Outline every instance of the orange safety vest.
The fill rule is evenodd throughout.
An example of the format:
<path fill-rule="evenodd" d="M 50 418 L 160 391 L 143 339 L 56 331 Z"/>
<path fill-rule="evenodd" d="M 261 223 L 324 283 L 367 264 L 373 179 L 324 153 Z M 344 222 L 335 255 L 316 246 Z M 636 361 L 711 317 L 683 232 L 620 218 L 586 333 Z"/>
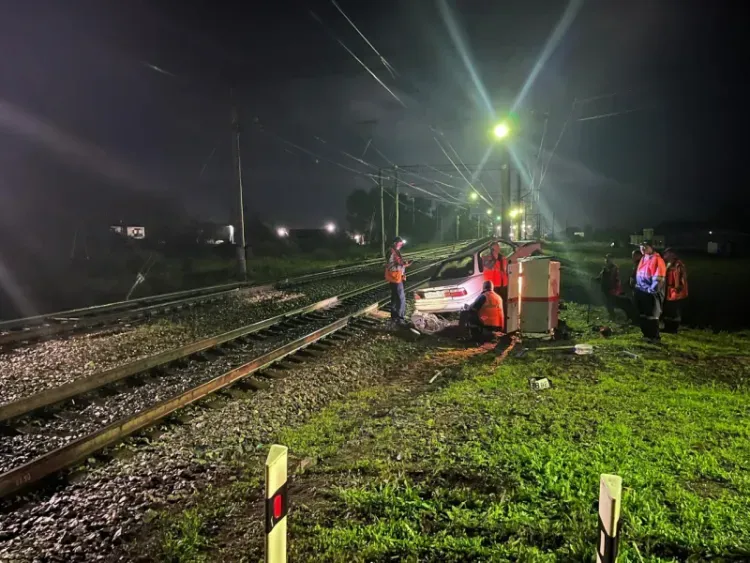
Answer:
<path fill-rule="evenodd" d="M 485 297 L 485 301 L 480 308 L 478 314 L 480 320 L 483 326 L 488 327 L 496 327 L 502 330 L 504 327 L 504 314 L 502 298 L 493 291 L 486 291 L 482 293 Z"/>
<path fill-rule="evenodd" d="M 674 263 L 670 263 L 667 267 L 666 284 L 667 288 L 666 299 L 669 301 L 677 301 L 688 297 L 688 286 L 685 266 L 680 260 L 676 260 Z"/>
<path fill-rule="evenodd" d="M 499 255 L 497 260 L 494 259 L 491 254 L 483 258 L 483 279 L 486 281 L 492 281 L 494 287 L 504 287 L 508 285 L 507 262 L 506 257 Z"/>
<path fill-rule="evenodd" d="M 389 258 L 385 268 L 385 281 L 392 283 L 401 283 L 404 279 L 404 270 L 403 259 L 399 251 L 394 248 L 391 248 Z"/>

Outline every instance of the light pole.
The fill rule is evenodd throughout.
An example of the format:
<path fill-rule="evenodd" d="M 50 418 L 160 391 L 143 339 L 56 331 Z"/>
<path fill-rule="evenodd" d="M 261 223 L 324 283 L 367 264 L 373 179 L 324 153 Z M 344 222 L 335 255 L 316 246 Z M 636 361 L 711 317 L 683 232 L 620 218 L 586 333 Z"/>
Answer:
<path fill-rule="evenodd" d="M 511 178 L 510 171 L 510 164 L 507 153 L 507 149 L 503 142 L 508 139 L 512 132 L 510 124 L 505 120 L 495 125 L 492 133 L 495 140 L 501 142 L 502 158 L 501 174 L 500 199 L 502 212 L 501 231 L 501 237 L 508 239 L 510 234 L 510 224 L 508 219 L 506 210 L 510 204 L 510 182 Z"/>

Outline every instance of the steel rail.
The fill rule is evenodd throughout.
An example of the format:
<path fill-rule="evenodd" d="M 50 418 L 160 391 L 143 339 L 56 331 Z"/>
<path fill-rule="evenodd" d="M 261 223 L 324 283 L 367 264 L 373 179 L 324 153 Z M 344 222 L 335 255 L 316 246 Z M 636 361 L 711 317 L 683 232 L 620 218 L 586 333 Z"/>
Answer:
<path fill-rule="evenodd" d="M 241 283 L 234 283 L 182 291 L 78 309 L 69 310 L 0 322 L 0 331 L 9 331 L 5 334 L 0 334 L 0 346 L 28 340 L 33 340 L 108 324 L 127 318 L 139 318 L 175 308 L 179 308 L 208 300 L 218 299 L 242 288 L 260 291 L 278 286 L 287 286 L 332 276 L 339 276 L 365 269 L 382 262 L 380 258 L 351 265 L 279 280 L 267 284 L 249 285 Z M 454 252 L 459 243 L 425 251 L 412 253 L 404 256 L 429 258 L 443 252 Z M 154 304 L 139 308 L 133 306 L 146 303 Z"/>
<path fill-rule="evenodd" d="M 355 289 L 288 312 L 217 335 L 196 341 L 189 344 L 84 377 L 65 384 L 47 389 L 33 395 L 0 405 L 0 422 L 25 415 L 42 408 L 50 406 L 143 372 L 164 366 L 174 361 L 207 351 L 220 345 L 252 334 L 302 315 L 330 307 L 337 303 L 385 286 L 387 282 L 379 281 L 364 287 Z M 413 271 L 411 275 L 417 275 L 434 267 L 434 263 Z"/>
<path fill-rule="evenodd" d="M 91 434 L 84 436 L 0 475 L 0 498 L 10 495 L 54 473 L 71 466 L 94 453 L 152 424 L 177 410 L 197 401 L 250 375 L 291 354 L 295 353 L 320 340 L 346 327 L 353 320 L 375 310 L 391 300 L 387 297 L 368 305 L 302 337 L 259 356 L 246 363 L 189 390 L 141 411 L 131 416 L 118 420 Z M 423 284 L 426 279 L 409 286 L 409 292 Z"/>

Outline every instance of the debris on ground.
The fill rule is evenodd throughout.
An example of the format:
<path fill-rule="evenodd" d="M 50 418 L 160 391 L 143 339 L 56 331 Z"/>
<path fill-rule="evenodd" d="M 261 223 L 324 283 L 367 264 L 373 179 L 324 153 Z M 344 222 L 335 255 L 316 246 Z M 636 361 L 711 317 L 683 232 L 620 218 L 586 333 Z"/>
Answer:
<path fill-rule="evenodd" d="M 429 380 L 429 384 L 431 384 L 446 370 L 444 369 L 436 372 L 433 377 Z"/>
<path fill-rule="evenodd" d="M 565 352 L 572 353 L 578 355 L 588 355 L 593 354 L 593 346 L 590 344 L 576 344 L 572 346 L 563 346 L 551 347 L 537 348 L 536 351 L 546 351 Z"/>
<path fill-rule="evenodd" d="M 546 377 L 530 377 L 529 380 L 530 388 L 535 391 L 545 390 L 551 388 L 551 381 Z"/>
<path fill-rule="evenodd" d="M 449 327 L 456 326 L 458 325 L 457 321 L 450 321 L 433 314 L 427 313 L 418 313 L 416 312 L 412 315 L 411 320 L 415 328 L 421 332 L 432 334 L 440 332 Z"/>

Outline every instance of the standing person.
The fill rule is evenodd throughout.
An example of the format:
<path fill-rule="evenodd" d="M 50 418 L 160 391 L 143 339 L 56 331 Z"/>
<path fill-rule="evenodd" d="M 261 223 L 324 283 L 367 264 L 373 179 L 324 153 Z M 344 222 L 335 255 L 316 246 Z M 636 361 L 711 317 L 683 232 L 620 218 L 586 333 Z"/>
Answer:
<path fill-rule="evenodd" d="M 630 275 L 629 282 L 629 286 L 633 292 L 636 284 L 636 277 L 638 266 L 641 260 L 643 255 L 640 249 L 634 249 L 631 256 L 632 258 L 633 268 Z"/>
<path fill-rule="evenodd" d="M 683 301 L 688 297 L 688 286 L 686 270 L 684 264 L 678 257 L 672 248 L 665 249 L 664 258 L 666 262 L 666 299 L 664 305 L 663 319 L 664 323 L 664 332 L 677 334 L 681 321 L 681 313 Z"/>
<path fill-rule="evenodd" d="M 660 255 L 656 253 L 650 240 L 644 240 L 639 247 L 643 255 L 637 268 L 634 291 L 635 302 L 640 316 L 641 328 L 644 338 L 654 342 L 660 341 L 659 326 L 659 319 L 661 315 L 664 300 L 665 290 L 666 264 Z"/>
<path fill-rule="evenodd" d="M 600 282 L 601 289 L 610 320 L 615 320 L 615 308 L 621 308 L 627 315 L 628 311 L 621 301 L 621 295 L 622 291 L 620 279 L 619 270 L 616 264 L 614 264 L 611 254 L 606 254 L 604 267 L 595 279 Z"/>
<path fill-rule="evenodd" d="M 401 237 L 395 237 L 392 245 L 387 254 L 387 261 L 385 269 L 385 280 L 390 283 L 391 293 L 391 318 L 394 323 L 400 325 L 405 325 L 405 314 L 406 302 L 404 288 L 405 270 L 411 263 L 404 260 L 400 251 L 405 242 Z"/>
<path fill-rule="evenodd" d="M 630 317 L 633 323 L 640 323 L 640 318 L 636 301 L 635 296 L 636 276 L 638 267 L 643 255 L 640 249 L 634 249 L 631 256 L 633 265 L 629 278 L 629 287 L 631 292 L 630 301 Z"/>
<path fill-rule="evenodd" d="M 493 242 L 490 247 L 490 253 L 483 257 L 483 280 L 492 282 L 495 292 L 502 297 L 504 303 L 507 298 L 508 274 L 508 265 L 506 257 L 501 252 L 499 242 Z"/>

